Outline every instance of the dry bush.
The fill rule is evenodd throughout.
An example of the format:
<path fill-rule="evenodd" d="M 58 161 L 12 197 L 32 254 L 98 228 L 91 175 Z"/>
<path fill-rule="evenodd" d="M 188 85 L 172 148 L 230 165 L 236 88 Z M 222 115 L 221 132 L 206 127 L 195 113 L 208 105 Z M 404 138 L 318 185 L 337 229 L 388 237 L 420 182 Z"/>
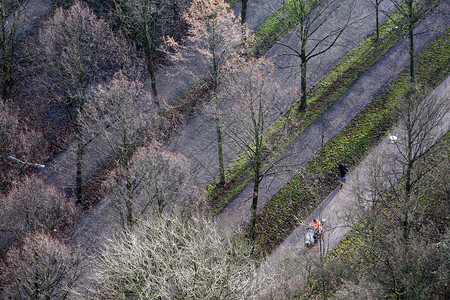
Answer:
<path fill-rule="evenodd" d="M 363 279 L 357 283 L 350 281 L 346 281 L 338 291 L 333 295 L 332 299 L 338 300 L 355 299 L 384 299 L 385 292 L 382 286 L 375 282 L 366 280 Z"/>
<path fill-rule="evenodd" d="M 187 160 L 183 156 L 175 154 L 163 149 L 157 145 L 155 144 L 149 146 L 138 148 L 135 152 L 128 166 L 122 166 L 112 172 L 109 178 L 105 183 L 109 189 L 113 191 L 115 198 L 115 205 L 119 211 L 123 225 L 127 224 L 131 225 L 138 220 L 143 218 L 147 218 L 155 213 L 160 214 L 165 210 L 170 210 L 176 207 L 185 207 L 201 198 L 199 189 L 195 185 Z"/>
<path fill-rule="evenodd" d="M 48 235 L 41 233 L 36 233 L 24 239 L 24 244 L 19 247 L 11 249 L 7 254 L 3 263 L 0 268 L 1 272 L 1 282 L 4 286 L 3 295 L 6 299 L 65 299 L 71 294 L 71 290 L 79 275 L 79 271 L 78 266 L 80 261 L 80 257 L 79 253 L 70 247 L 61 243 Z"/>
<path fill-rule="evenodd" d="M 107 155 L 111 155 L 119 158 L 121 164 L 126 164 L 130 157 L 134 148 L 138 144 L 145 143 L 145 132 L 155 123 L 156 115 L 156 108 L 152 101 L 151 96 L 145 89 L 144 84 L 136 79 L 132 79 L 119 70 L 108 83 L 99 85 L 95 88 L 90 89 L 88 96 L 90 100 L 86 105 L 86 111 L 81 121 L 87 132 L 88 133 L 98 137 L 98 145 L 94 146 L 101 156 Z M 130 72 L 133 77 L 137 77 L 137 72 Z"/>
<path fill-rule="evenodd" d="M 293 299 L 325 299 L 331 296 L 335 290 L 339 287 L 342 280 L 354 280 L 355 262 L 347 260 L 334 261 L 323 260 L 312 250 L 303 254 L 299 255 L 292 249 L 291 254 L 283 258 L 275 268 L 274 273 L 276 274 L 270 284 L 265 288 L 261 294 L 260 299 L 275 299 L 280 300 L 284 299 L 288 300 Z"/>
<path fill-rule="evenodd" d="M 165 213 L 160 217 L 145 221 L 141 225 L 134 227 L 132 231 L 119 232 L 105 243 L 103 251 L 95 258 L 93 279 L 96 283 L 94 288 L 90 290 L 92 299 L 123 299 L 127 298 L 134 299 L 253 299 L 256 293 L 264 282 L 264 278 L 257 275 L 256 265 L 250 254 L 250 247 L 243 243 L 231 240 L 229 235 L 219 234 L 217 226 L 200 215 L 194 215 L 190 217 L 184 217 L 179 213 Z"/>
<path fill-rule="evenodd" d="M 16 180 L 26 172 L 29 171 L 29 167 L 24 169 L 23 165 L 9 159 L 8 156 L 12 156 L 25 161 L 36 161 L 40 159 L 42 148 L 42 134 L 27 126 L 19 116 L 19 112 L 13 108 L 12 103 L 8 102 L 4 103 L 0 103 L 0 191 L 5 193 L 15 179 Z"/>
<path fill-rule="evenodd" d="M 2 242 L 2 250 L 10 247 L 13 242 L 20 241 L 27 235 L 37 232 L 41 232 L 57 234 L 72 223 L 77 211 L 73 202 L 68 200 L 63 193 L 59 192 L 55 187 L 47 185 L 41 180 L 35 177 L 28 177 L 24 182 L 16 183 L 8 195 L 0 199 L 0 227 L 1 229 L 0 234 Z"/>

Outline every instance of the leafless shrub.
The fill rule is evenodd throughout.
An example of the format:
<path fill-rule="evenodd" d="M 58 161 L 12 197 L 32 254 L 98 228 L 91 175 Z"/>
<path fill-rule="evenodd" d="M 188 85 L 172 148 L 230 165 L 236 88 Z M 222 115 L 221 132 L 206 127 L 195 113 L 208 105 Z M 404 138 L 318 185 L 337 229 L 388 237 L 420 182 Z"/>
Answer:
<path fill-rule="evenodd" d="M 11 249 L 7 254 L 3 263 L 0 268 L 1 272 L 1 282 L 5 284 L 3 295 L 7 299 L 65 299 L 71 294 L 71 290 L 78 277 L 79 273 L 78 266 L 80 261 L 80 257 L 78 252 L 46 234 L 37 233 L 25 238 L 23 246 Z"/>
<path fill-rule="evenodd" d="M 282 260 L 280 260 L 274 271 L 275 274 L 271 283 L 266 287 L 261 294 L 260 299 L 284 299 L 288 300 L 293 299 L 325 299 L 331 296 L 340 282 L 344 278 L 351 280 L 355 279 L 352 273 L 354 266 L 353 262 L 345 261 L 327 261 L 320 258 L 314 250 L 310 250 L 311 252 L 307 252 L 299 256 L 293 251 Z"/>
<path fill-rule="evenodd" d="M 138 220 L 143 218 L 147 218 L 155 213 L 160 214 L 166 209 L 170 210 L 178 206 L 183 207 L 197 201 L 201 198 L 200 193 L 192 179 L 193 177 L 189 170 L 187 160 L 183 157 L 165 150 L 155 144 L 149 146 L 140 148 L 136 150 L 128 166 L 122 166 L 113 172 L 106 184 L 113 192 L 116 200 L 115 204 L 119 211 L 123 225 L 127 224 L 131 225 Z"/>
<path fill-rule="evenodd" d="M 39 146 L 42 141 L 42 134 L 29 127 L 23 122 L 20 119 L 18 112 L 13 107 L 9 101 L 4 103 L 0 103 L 0 169 L 0 190 L 5 193 L 12 182 L 25 174 L 28 170 L 22 165 L 9 159 L 8 156 L 12 156 L 25 161 L 33 161 L 40 157 L 39 154 Z"/>
<path fill-rule="evenodd" d="M 59 192 L 55 187 L 47 185 L 41 180 L 35 177 L 29 177 L 23 182 L 16 183 L 14 187 L 7 196 L 0 198 L 0 224 L 1 232 L 2 248 L 4 249 L 10 246 L 15 241 L 21 241 L 28 235 L 37 232 L 41 232 L 57 234 L 60 231 L 72 223 L 77 211 L 73 202 L 67 200 L 63 193 Z"/>
<path fill-rule="evenodd" d="M 384 299 L 385 292 L 381 286 L 375 282 L 362 279 L 360 282 L 356 283 L 352 281 L 346 281 L 338 291 L 333 295 L 332 299 L 338 300 L 353 299 Z"/>
<path fill-rule="evenodd" d="M 96 283 L 95 288 L 91 289 L 91 298 L 100 297 L 104 299 L 134 298 L 139 299 L 252 299 L 260 288 L 264 278 L 258 276 L 256 270 L 256 262 L 252 259 L 249 248 L 245 243 L 231 239 L 229 235 L 224 236 L 218 233 L 216 225 L 199 215 L 184 217 L 178 212 L 167 213 L 163 212 L 160 218 L 155 218 L 145 221 L 131 231 L 120 232 L 107 241 L 102 252 L 94 259 L 94 273 L 93 278 Z"/>

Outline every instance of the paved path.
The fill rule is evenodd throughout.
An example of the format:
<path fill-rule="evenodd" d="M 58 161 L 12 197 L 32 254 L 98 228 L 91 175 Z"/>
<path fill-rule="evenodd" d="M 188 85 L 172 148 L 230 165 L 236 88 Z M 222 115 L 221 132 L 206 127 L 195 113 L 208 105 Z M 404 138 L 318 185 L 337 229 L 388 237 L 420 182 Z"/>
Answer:
<path fill-rule="evenodd" d="M 292 154 L 280 162 L 281 167 L 302 165 L 309 160 L 321 149 L 323 134 L 325 144 L 347 126 L 353 118 L 359 114 L 366 106 L 409 65 L 408 46 L 408 38 L 403 38 L 393 47 L 377 62 L 368 70 L 361 75 L 350 87 L 348 91 L 291 143 L 286 152 Z M 229 203 L 217 219 L 225 228 L 229 227 L 233 228 L 248 222 L 250 215 L 251 200 L 253 188 L 253 183 L 249 183 L 245 189 Z M 426 32 L 416 36 L 415 43 L 416 55 L 420 54 L 428 43 L 432 41 L 450 25 L 450 20 L 446 14 L 431 14 L 415 28 L 415 32 Z M 296 175 L 294 172 L 288 173 L 284 172 L 275 176 L 268 176 L 260 186 L 258 209 L 264 207 L 268 201 Z M 444 1 L 434 11 L 449 11 L 450 1 Z"/>
<path fill-rule="evenodd" d="M 323 238 L 323 248 L 326 253 L 332 249 L 348 232 L 351 228 L 348 225 L 348 216 L 352 211 L 352 207 L 360 206 L 355 196 L 355 190 L 362 191 L 366 191 L 370 190 L 368 180 L 370 167 L 373 163 L 382 161 L 390 167 L 394 164 L 395 156 L 398 152 L 396 146 L 390 143 L 388 135 L 351 173 L 347 174 L 347 181 L 341 190 L 337 189 L 333 191 L 315 211 L 305 220 L 305 224 L 295 229 L 269 257 L 267 261 L 274 266 L 279 263 L 281 259 L 294 253 L 301 255 L 305 252 L 304 241 L 306 225 L 314 218 L 324 218 L 327 220 L 324 227 L 325 231 Z M 446 133 L 450 128 L 450 113 L 449 109 L 450 91 L 450 76 L 433 91 L 427 99 L 427 101 L 432 97 L 441 97 L 447 101 L 447 113 L 442 122 L 440 127 L 436 129 L 433 136 L 435 141 Z M 396 127 L 391 134 L 397 136 L 399 142 L 402 138 L 400 127 Z M 319 255 L 319 248 L 317 244 L 315 247 L 307 251 Z"/>

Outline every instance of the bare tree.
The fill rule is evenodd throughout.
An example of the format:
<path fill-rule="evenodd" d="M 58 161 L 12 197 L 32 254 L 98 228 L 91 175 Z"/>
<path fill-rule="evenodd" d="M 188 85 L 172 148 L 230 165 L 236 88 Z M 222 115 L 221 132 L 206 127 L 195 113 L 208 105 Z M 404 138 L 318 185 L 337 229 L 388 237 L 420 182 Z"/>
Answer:
<path fill-rule="evenodd" d="M 432 171 L 441 181 L 449 167 L 448 155 L 436 155 L 438 149 L 442 153 L 448 153 L 448 146 L 442 150 L 436 144 L 441 134 L 441 123 L 445 131 L 449 110 L 448 98 L 433 95 L 424 100 L 423 95 L 414 90 L 399 100 L 399 114 L 402 118 L 397 139 L 393 139 L 393 149 L 377 160 L 369 170 L 369 190 L 360 189 L 360 197 L 364 202 L 353 211 L 362 212 L 357 217 L 358 221 L 354 227 L 358 233 L 361 248 L 360 253 L 367 265 L 364 269 L 370 280 L 375 280 L 397 299 L 406 298 L 424 298 L 436 291 L 431 286 L 440 280 L 436 274 L 444 259 L 443 250 L 435 245 L 430 236 L 435 235 L 442 240 L 442 233 L 438 233 L 437 226 L 441 221 L 432 215 L 436 201 L 444 188 L 439 181 L 431 181 L 426 179 Z"/>
<path fill-rule="evenodd" d="M 242 241 L 232 240 L 229 234 L 219 234 L 218 229 L 215 224 L 198 214 L 187 215 L 176 212 L 164 213 L 161 218 L 153 218 L 132 229 L 134 230 L 119 233 L 108 240 L 99 256 L 95 258 L 93 278 L 96 282 L 95 288 L 91 290 L 91 297 L 96 298 L 100 296 L 105 299 L 133 298 L 150 299 L 252 299 L 265 281 L 257 274 L 256 265 L 250 254 L 250 248 Z"/>
<path fill-rule="evenodd" d="M 0 204 L 2 208 L 0 212 L 0 224 L 2 241 L 8 244 L 2 246 L 3 250 L 16 241 L 21 241 L 28 235 L 37 232 L 55 233 L 60 231 L 72 223 L 77 211 L 74 204 L 67 200 L 64 195 L 56 190 L 56 188 L 45 184 L 40 180 L 34 177 L 26 178 L 24 182 L 16 183 L 8 195 L 0 199 Z"/>
<path fill-rule="evenodd" d="M 379 38 L 379 19 L 380 7 L 381 3 L 385 0 L 368 0 L 371 5 L 372 5 L 375 10 L 375 14 L 376 28 L 376 40 L 380 39 Z"/>
<path fill-rule="evenodd" d="M 402 200 L 402 210 L 400 223 L 403 229 L 403 237 L 405 245 L 405 251 L 407 251 L 409 233 L 413 225 L 413 218 L 411 214 L 415 208 L 413 189 L 416 184 L 430 169 L 427 165 L 423 163 L 423 158 L 433 150 L 433 146 L 437 143 L 440 133 L 440 126 L 447 117 L 450 110 L 450 106 L 446 96 L 438 96 L 434 95 L 424 99 L 423 93 L 416 91 L 410 91 L 405 97 L 400 99 L 399 104 L 399 114 L 404 118 L 401 124 L 401 138 L 395 143 L 398 153 L 395 158 L 400 165 L 400 173 L 396 179 L 396 182 L 401 180 L 401 184 L 397 186 L 396 193 L 396 197 Z"/>
<path fill-rule="evenodd" d="M 119 70 L 108 83 L 99 85 L 88 92 L 88 97 L 90 101 L 86 104 L 86 112 L 81 120 L 82 124 L 86 126 L 86 131 L 95 136 L 99 136 L 103 138 L 104 142 L 100 143 L 98 151 L 118 159 L 121 165 L 126 166 L 131 158 L 132 152 L 140 140 L 145 138 L 144 133 L 146 129 L 150 128 L 154 121 L 156 113 L 156 109 L 149 99 L 152 98 L 146 92 L 143 84 L 139 81 L 130 79 Z"/>
<path fill-rule="evenodd" d="M 272 120 L 279 116 L 284 111 L 281 99 L 287 103 L 291 103 L 287 98 L 294 98 L 295 91 L 287 89 L 283 90 L 273 81 L 274 75 L 274 70 L 273 63 L 269 60 L 261 58 L 259 59 L 251 59 L 243 64 L 236 61 L 231 61 L 233 68 L 228 77 L 229 82 L 224 87 L 223 97 L 231 99 L 239 99 L 228 114 L 232 120 L 229 127 L 226 128 L 226 132 L 249 159 L 252 172 L 254 185 L 251 210 L 250 233 L 250 241 L 253 245 L 255 241 L 255 233 L 256 217 L 260 184 L 264 178 L 272 173 L 277 161 L 268 161 L 267 157 L 279 144 L 274 145 L 270 143 L 271 138 L 274 133 L 266 130 L 269 125 L 267 119 Z M 279 135 L 280 131 L 275 134 Z"/>
<path fill-rule="evenodd" d="M 169 39 L 170 44 L 175 45 L 176 52 L 172 59 L 186 59 L 190 58 L 191 53 L 195 53 L 197 63 L 206 65 L 209 70 L 207 82 L 212 82 L 212 95 L 215 111 L 215 117 L 217 136 L 220 185 L 225 184 L 225 171 L 223 157 L 223 148 L 222 125 L 218 94 L 224 73 L 226 73 L 226 63 L 230 56 L 235 53 L 233 49 L 239 43 L 241 32 L 240 27 L 235 18 L 233 12 L 229 10 L 229 5 L 223 0 L 193 0 L 190 7 L 186 11 L 183 17 L 186 22 L 189 26 L 188 37 L 185 48 L 178 45 Z"/>
<path fill-rule="evenodd" d="M 37 233 L 26 238 L 23 246 L 13 249 L 7 253 L 0 272 L 2 279 L 6 284 L 3 294 L 7 299 L 67 299 L 72 293 L 72 288 L 79 276 L 79 269 L 80 255 L 77 251 L 53 238 L 45 234 Z"/>
<path fill-rule="evenodd" d="M 23 10 L 28 1 L 10 0 L 2 0 L 0 3 L 0 62 L 0 71 L 1 77 L 0 82 L 2 87 L 1 94 L 3 100 L 9 99 L 11 97 L 14 87 L 17 82 L 17 74 L 14 74 L 17 68 L 18 61 L 20 57 L 18 46 L 21 36 L 21 31 L 24 24 Z"/>
<path fill-rule="evenodd" d="M 38 67 L 36 79 L 43 88 L 44 96 L 57 104 L 67 117 L 76 137 L 77 142 L 76 153 L 76 198 L 79 203 L 83 203 L 83 161 L 84 153 L 87 142 L 84 129 L 80 121 L 86 112 L 85 107 L 87 99 L 86 94 L 88 86 L 105 79 L 111 73 L 121 68 L 125 62 L 126 50 L 122 41 L 114 35 L 106 23 L 102 20 L 96 18 L 92 11 L 76 0 L 74 5 L 66 10 L 58 8 L 52 18 L 45 23 L 39 33 L 36 45 L 36 59 L 38 63 Z"/>
<path fill-rule="evenodd" d="M 113 171 L 107 183 L 108 188 L 113 191 L 116 197 L 116 206 L 119 210 L 123 227 L 130 227 L 145 214 L 156 205 L 160 214 L 171 199 L 188 199 L 187 194 L 194 197 L 194 186 L 185 159 L 164 150 L 155 144 L 151 146 L 135 149 L 146 142 L 146 130 L 152 130 L 151 125 L 157 117 L 156 109 L 149 100 L 150 96 L 145 91 L 142 83 L 128 78 L 119 71 L 107 85 L 101 85 L 90 93 L 89 97 L 96 100 L 87 104 L 86 120 L 87 130 L 93 134 L 102 137 L 99 151 L 103 154 L 111 155 L 118 160 L 118 168 Z"/>
<path fill-rule="evenodd" d="M 416 72 L 414 48 L 414 34 L 413 30 L 416 23 L 420 20 L 427 14 L 428 14 L 433 7 L 430 0 L 389 0 L 395 7 L 398 11 L 404 18 L 403 20 L 406 20 L 406 24 L 397 22 L 398 27 L 402 27 L 407 26 L 408 30 L 409 49 L 410 67 L 410 78 L 413 88 L 416 88 Z"/>
<path fill-rule="evenodd" d="M 185 158 L 167 151 L 155 144 L 137 149 L 130 160 L 127 165 L 123 165 L 112 173 L 106 183 L 115 196 L 115 205 L 118 210 L 121 217 L 121 222 L 124 228 L 131 228 L 137 221 L 161 215 L 166 210 L 171 210 L 177 207 L 182 207 L 186 206 L 193 201 L 197 201 L 201 198 L 199 192 L 192 179 L 193 177 L 189 170 L 188 164 Z"/>
<path fill-rule="evenodd" d="M 303 111 L 307 105 L 306 93 L 307 79 L 307 64 L 313 58 L 325 53 L 335 45 L 343 32 L 349 26 L 351 15 L 351 8 L 348 9 L 348 15 L 345 20 L 339 21 L 333 18 L 334 14 L 344 8 L 348 1 L 333 0 L 329 1 L 319 0 L 298 0 L 290 2 L 290 5 L 285 5 L 285 13 L 287 17 L 279 16 L 279 21 L 286 28 L 294 27 L 292 31 L 293 36 L 299 41 L 300 49 L 292 46 L 284 42 L 280 41 L 278 43 L 286 48 L 287 52 L 281 55 L 295 56 L 300 60 L 301 72 L 301 79 L 300 83 L 301 89 L 301 102 L 298 110 Z M 330 22 L 334 22 L 335 28 L 327 31 L 319 36 L 316 34 Z"/>
<path fill-rule="evenodd" d="M 167 1 L 169 0 L 158 1 L 154 0 L 114 0 L 116 11 L 131 41 L 131 37 L 133 37 L 133 41 L 136 45 L 144 50 L 147 63 L 147 69 L 150 74 L 153 101 L 156 105 L 159 115 L 162 111 L 160 104 L 158 95 L 154 61 L 156 52 L 158 47 L 162 41 L 162 37 L 168 34 L 170 30 L 170 25 L 175 22 L 174 19 L 176 15 L 173 10 L 178 0 Z"/>
<path fill-rule="evenodd" d="M 129 80 L 120 70 L 109 83 L 100 85 L 89 92 L 90 102 L 86 104 L 86 112 L 82 122 L 85 127 L 87 132 L 94 136 L 98 137 L 96 147 L 100 155 L 116 159 L 122 172 L 123 178 L 126 182 L 126 187 L 127 193 L 125 199 L 130 206 L 133 201 L 133 198 L 131 190 L 132 182 L 131 182 L 130 163 L 133 152 L 139 143 L 144 143 L 145 136 L 144 133 L 152 124 L 156 110 L 153 106 L 149 96 L 145 91 L 143 84 L 136 80 Z M 128 223 L 132 226 L 132 212 L 130 207 Z"/>

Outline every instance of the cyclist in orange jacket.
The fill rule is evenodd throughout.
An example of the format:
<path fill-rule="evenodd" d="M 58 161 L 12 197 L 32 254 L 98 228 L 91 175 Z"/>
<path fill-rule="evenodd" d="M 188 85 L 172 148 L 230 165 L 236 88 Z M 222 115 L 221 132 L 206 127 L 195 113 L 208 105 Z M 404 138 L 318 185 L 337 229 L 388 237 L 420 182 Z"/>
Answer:
<path fill-rule="evenodd" d="M 322 224 L 320 220 L 313 219 L 309 225 L 308 227 L 313 228 L 315 232 L 315 233 L 319 233 L 322 232 Z"/>

